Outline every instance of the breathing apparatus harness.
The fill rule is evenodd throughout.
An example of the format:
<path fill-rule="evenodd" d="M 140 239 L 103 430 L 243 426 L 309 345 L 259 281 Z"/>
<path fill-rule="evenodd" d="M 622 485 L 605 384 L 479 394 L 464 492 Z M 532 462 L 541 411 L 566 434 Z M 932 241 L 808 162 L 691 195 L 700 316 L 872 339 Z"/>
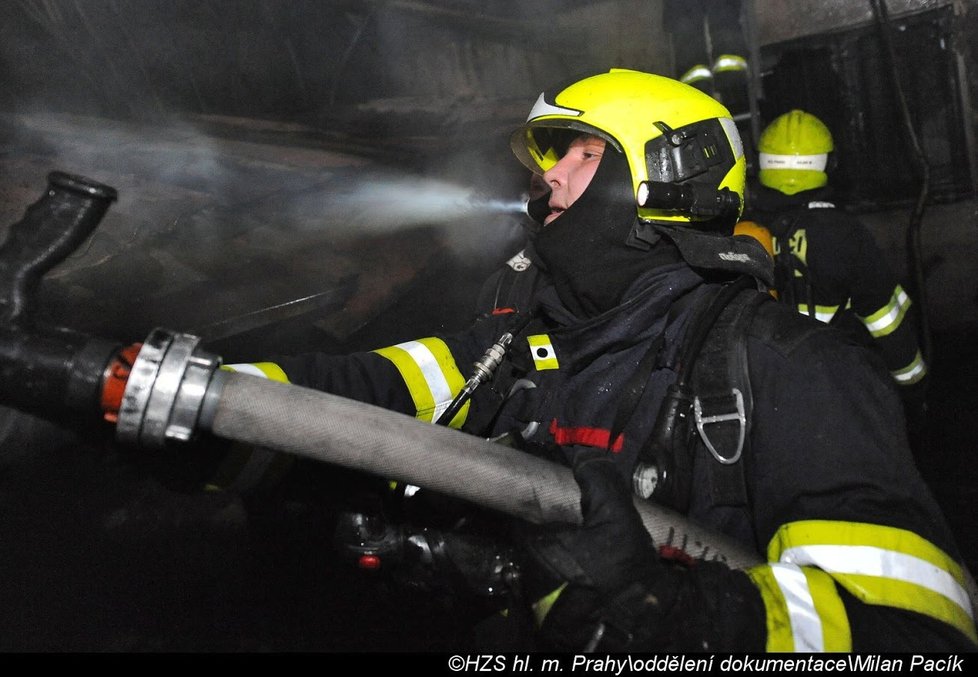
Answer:
<path fill-rule="evenodd" d="M 635 493 L 680 511 L 688 510 L 694 478 L 694 458 L 706 459 L 706 490 L 716 504 L 746 507 L 749 503 L 744 467 L 749 440 L 752 399 L 747 363 L 746 336 L 759 304 L 773 300 L 768 293 L 758 291 L 753 275 L 740 274 L 707 297 L 691 295 L 673 305 L 666 325 L 696 303 L 678 361 L 678 378 L 666 393 L 648 442 L 640 452 L 633 479 Z M 424 492 L 428 497 L 420 509 L 430 512 L 434 505 L 436 520 L 427 522 L 407 493 L 376 515 L 351 514 L 341 523 L 340 546 L 362 567 L 363 561 L 383 560 L 399 580 L 414 588 L 453 595 L 465 590 L 478 603 L 497 609 L 519 609 L 525 606 L 520 559 L 512 545 L 494 537 L 477 515 L 458 516 L 450 503 L 441 505 L 441 497 Z M 472 376 L 437 422 L 446 426 L 479 386 L 491 381 L 514 341 L 536 316 L 536 312 L 514 313 L 501 335 L 473 366 Z M 658 339 L 647 351 L 623 392 L 636 394 L 621 401 L 608 439 L 614 440 L 632 415 L 657 361 L 665 338 Z M 499 443 L 520 443 L 506 438 Z"/>
<path fill-rule="evenodd" d="M 649 440 L 641 451 L 633 477 L 635 493 L 680 510 L 688 509 L 697 436 L 718 467 L 711 470 L 713 493 L 724 503 L 746 504 L 742 457 L 748 446 L 752 400 L 746 352 L 746 337 L 757 306 L 772 297 L 758 290 L 753 276 L 742 274 L 724 285 L 694 314 L 679 358 L 677 379 L 667 390 Z M 475 365 L 474 373 L 452 404 L 437 421 L 446 425 L 479 385 L 491 379 L 515 336 L 519 334 L 533 317 L 533 313 L 515 317 L 508 329 Z M 649 348 L 623 389 L 626 394 L 616 413 L 608 439 L 615 440 L 633 414 L 645 386 L 657 362 L 665 335 L 665 330 Z M 695 299 L 687 298 L 676 303 L 670 311 L 667 325 Z"/>
<path fill-rule="evenodd" d="M 795 237 L 804 237 L 801 220 L 805 211 L 820 209 L 835 209 L 834 203 L 818 200 L 812 200 L 801 206 L 796 210 L 780 217 L 773 225 L 778 249 L 774 258 L 776 285 L 779 291 L 778 300 L 799 311 L 804 307 L 807 315 L 814 318 L 817 316 L 815 290 L 807 262 L 794 251 L 795 244 L 791 241 Z M 824 321 L 834 322 L 840 318 L 840 313 Z"/>
<path fill-rule="evenodd" d="M 692 319 L 679 360 L 677 380 L 667 389 L 649 440 L 640 451 L 633 477 L 633 487 L 636 494 L 682 511 L 688 510 L 693 477 L 693 462 L 698 449 L 705 449 L 712 460 L 708 465 L 710 490 L 715 500 L 725 505 L 745 505 L 748 499 L 744 481 L 743 456 L 749 439 L 752 399 L 746 353 L 746 335 L 757 306 L 771 296 L 757 291 L 751 276 L 742 276 L 721 287 Z M 643 361 L 634 377 L 647 379 L 652 367 Z M 696 444 L 697 435 L 703 446 Z"/>
<path fill-rule="evenodd" d="M 805 305 L 809 317 L 815 317 L 816 307 L 813 287 L 807 264 L 804 262 L 789 249 L 786 252 L 783 248 L 790 243 L 787 238 L 779 238 L 774 260 L 775 266 L 776 287 L 779 291 L 778 300 L 796 309 Z M 783 217 L 779 225 L 778 231 L 789 235 L 796 230 L 798 218 L 793 216 Z"/>

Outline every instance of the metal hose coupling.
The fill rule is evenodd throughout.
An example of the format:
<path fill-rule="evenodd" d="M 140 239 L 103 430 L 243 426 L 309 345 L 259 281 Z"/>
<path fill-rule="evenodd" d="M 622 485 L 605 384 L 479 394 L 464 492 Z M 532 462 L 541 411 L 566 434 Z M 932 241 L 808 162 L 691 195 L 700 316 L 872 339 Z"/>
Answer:
<path fill-rule="evenodd" d="M 116 421 L 116 437 L 121 444 L 161 449 L 170 441 L 188 442 L 198 430 L 200 416 L 212 378 L 221 363 L 221 358 L 200 349 L 200 337 L 155 328 L 142 344 L 120 352 L 115 361 L 107 371 L 102 403 L 106 419 Z M 120 394 L 112 395 L 114 382 L 117 386 L 125 382 Z"/>
<path fill-rule="evenodd" d="M 473 363 L 474 373 L 465 385 L 472 391 L 481 384 L 491 380 L 496 369 L 502 361 L 514 337 L 513 333 L 507 331 L 487 350 L 480 359 Z"/>

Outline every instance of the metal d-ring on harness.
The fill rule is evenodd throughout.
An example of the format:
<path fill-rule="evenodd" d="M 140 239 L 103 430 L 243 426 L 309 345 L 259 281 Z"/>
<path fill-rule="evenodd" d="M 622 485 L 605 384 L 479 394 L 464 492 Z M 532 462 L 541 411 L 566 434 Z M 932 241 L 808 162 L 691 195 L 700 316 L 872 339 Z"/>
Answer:
<path fill-rule="evenodd" d="M 699 396 L 694 396 L 693 402 L 694 412 L 694 419 L 697 429 L 706 447 L 714 458 L 720 463 L 726 465 L 734 464 L 741 458 L 746 434 L 746 416 L 743 393 L 735 386 L 731 388 L 731 392 L 735 399 L 736 412 L 706 416 L 703 415 L 703 403 Z M 734 420 L 739 423 L 739 438 L 736 450 L 732 456 L 724 457 L 714 446 L 706 431 L 706 425 L 720 423 Z"/>

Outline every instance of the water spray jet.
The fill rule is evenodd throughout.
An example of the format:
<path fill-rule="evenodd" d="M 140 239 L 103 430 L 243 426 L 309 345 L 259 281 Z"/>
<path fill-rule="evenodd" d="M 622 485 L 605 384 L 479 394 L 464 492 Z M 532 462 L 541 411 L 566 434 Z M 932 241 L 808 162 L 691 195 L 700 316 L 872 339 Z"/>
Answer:
<path fill-rule="evenodd" d="M 379 227 L 392 227 L 418 225 L 446 225 L 479 217 L 526 215 L 527 196 L 517 199 L 498 196 L 483 190 L 428 178 L 398 176 L 360 180 L 351 190 L 335 192 L 329 195 L 325 210 L 337 216 L 337 222 L 353 220 L 359 225 Z"/>

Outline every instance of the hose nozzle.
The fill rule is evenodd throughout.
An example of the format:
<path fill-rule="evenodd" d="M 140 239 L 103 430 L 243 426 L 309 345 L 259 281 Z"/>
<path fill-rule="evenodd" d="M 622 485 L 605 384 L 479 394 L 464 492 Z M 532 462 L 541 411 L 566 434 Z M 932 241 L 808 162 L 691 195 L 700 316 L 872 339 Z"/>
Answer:
<path fill-rule="evenodd" d="M 92 233 L 117 195 L 115 189 L 79 176 L 58 172 L 48 174 L 48 185 L 39 199 L 28 207 L 22 219 L 11 225 L 0 249 L 0 403 L 61 421 L 68 414 L 94 411 L 102 369 L 116 349 L 116 344 L 62 328 L 35 326 L 34 317 L 36 291 L 45 273 L 66 258 Z"/>
<path fill-rule="evenodd" d="M 115 189 L 83 177 L 56 171 L 49 174 L 47 189 L 37 201 L 28 207 L 23 218 L 11 226 L 7 238 L 0 247 L 0 325 L 12 325 L 27 324 L 31 319 L 34 303 L 34 294 L 43 275 L 73 252 L 95 229 L 111 204 L 118 197 Z"/>

